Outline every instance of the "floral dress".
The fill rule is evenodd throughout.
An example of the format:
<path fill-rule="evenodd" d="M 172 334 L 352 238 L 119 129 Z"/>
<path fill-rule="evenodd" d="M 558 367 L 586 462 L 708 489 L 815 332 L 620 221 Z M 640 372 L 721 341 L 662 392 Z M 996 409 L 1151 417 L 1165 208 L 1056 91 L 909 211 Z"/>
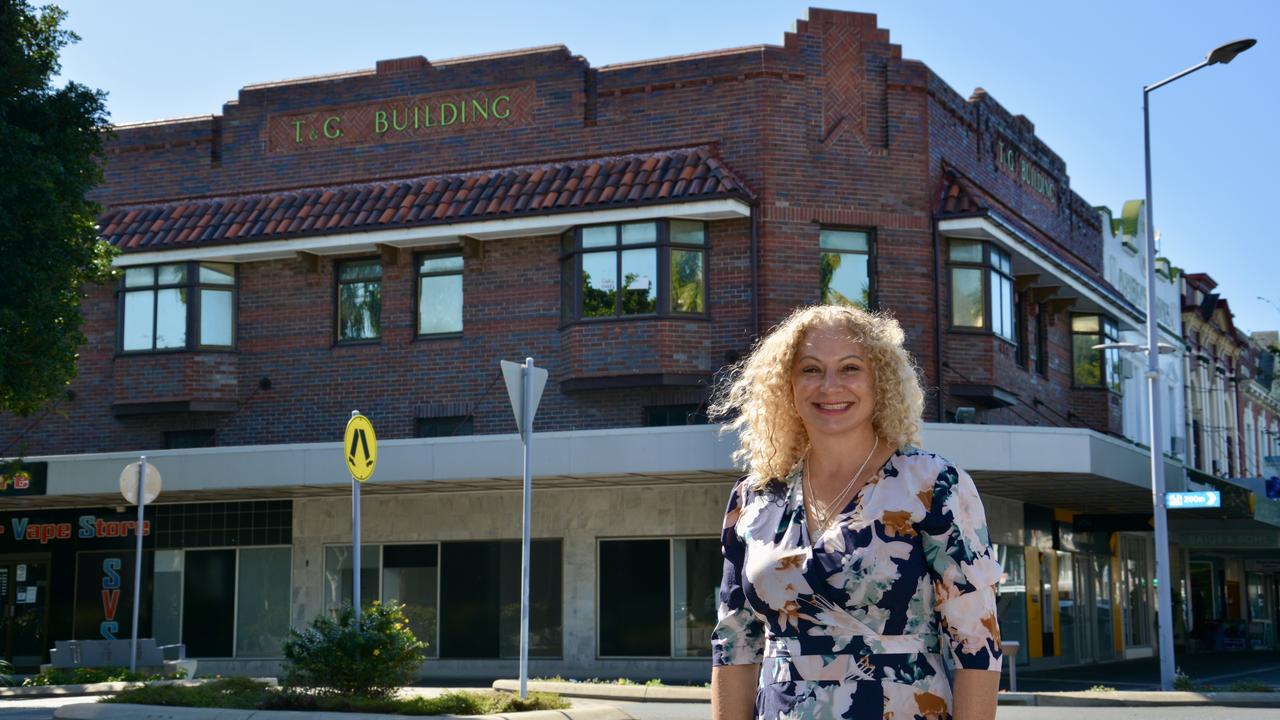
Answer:
<path fill-rule="evenodd" d="M 723 525 L 724 572 L 719 594 L 718 622 L 712 637 L 713 665 L 762 664 L 754 712 L 757 719 L 940 720 L 950 719 L 951 691 L 942 652 L 948 653 L 951 667 L 999 671 L 1001 660 L 994 587 L 1002 574 L 989 543 L 983 507 L 971 478 L 941 457 L 910 447 L 897 451 L 851 500 L 821 538 L 809 537 L 799 468 L 784 482 L 772 481 L 762 490 L 752 489 L 745 477 L 732 490 Z"/>

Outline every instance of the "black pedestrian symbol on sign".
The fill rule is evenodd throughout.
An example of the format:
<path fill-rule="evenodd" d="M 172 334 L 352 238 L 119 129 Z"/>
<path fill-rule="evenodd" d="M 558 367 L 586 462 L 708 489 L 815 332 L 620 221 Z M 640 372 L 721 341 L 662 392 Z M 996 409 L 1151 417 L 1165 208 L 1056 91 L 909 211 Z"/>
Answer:
<path fill-rule="evenodd" d="M 360 450 L 363 456 L 365 469 L 373 466 L 374 460 L 369 450 L 368 444 L 364 428 L 357 428 L 353 434 L 351 444 L 348 453 L 347 462 L 353 469 L 359 467 L 357 460 L 357 450 Z"/>

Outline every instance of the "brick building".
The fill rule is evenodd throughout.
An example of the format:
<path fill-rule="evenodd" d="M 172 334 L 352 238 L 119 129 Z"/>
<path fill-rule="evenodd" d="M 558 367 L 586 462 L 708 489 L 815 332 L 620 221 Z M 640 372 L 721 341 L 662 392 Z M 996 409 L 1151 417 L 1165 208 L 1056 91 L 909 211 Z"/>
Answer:
<path fill-rule="evenodd" d="M 721 371 L 794 307 L 828 299 L 889 309 L 902 321 L 930 395 L 924 443 L 969 470 L 980 485 L 1006 573 L 1000 596 L 1003 632 L 1034 667 L 1152 652 L 1149 526 L 1133 517 L 1151 512 L 1146 453 L 1125 439 L 1118 356 L 1091 347 L 1142 327 L 1143 311 L 1105 278 L 1102 225 L 1092 206 L 1071 190 L 1065 162 L 1036 137 L 1034 126 L 980 89 L 965 99 L 921 62 L 905 59 L 873 16 L 813 9 L 781 43 L 596 68 L 561 45 L 451 60 L 394 59 L 364 71 L 245 87 L 218 115 L 118 127 L 107 149 L 101 233 L 119 247 L 120 285 L 89 290 L 79 377 L 53 411 L 35 418 L 0 417 L 0 439 L 24 447 L 31 487 L 6 493 L 0 569 L 40 588 L 17 606 L 40 632 L 4 641 L 19 667 L 36 664 L 53 638 L 128 635 L 131 597 L 105 608 L 99 597 L 109 566 L 127 580 L 132 572 L 115 478 L 144 451 L 165 476 L 165 491 L 149 513 L 141 631 L 186 647 L 210 671 L 273 672 L 284 631 L 351 598 L 349 481 L 335 442 L 353 408 L 372 418 L 380 439 L 379 472 L 366 486 L 362 595 L 409 602 L 415 630 L 429 642 L 428 677 L 486 677 L 512 673 L 516 654 L 520 452 L 497 361 L 532 357 L 551 374 L 535 423 L 532 673 L 706 678 L 722 509 L 733 477 L 732 442 L 704 423 L 708 392 Z M 1169 461 L 1171 490 L 1182 483 L 1181 465 Z"/>

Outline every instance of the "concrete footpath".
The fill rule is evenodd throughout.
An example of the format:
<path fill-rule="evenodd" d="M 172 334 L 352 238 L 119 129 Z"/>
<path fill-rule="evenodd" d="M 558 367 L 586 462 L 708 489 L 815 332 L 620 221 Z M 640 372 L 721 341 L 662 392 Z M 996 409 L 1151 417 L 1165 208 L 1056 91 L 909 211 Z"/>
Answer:
<path fill-rule="evenodd" d="M 1111 691 L 1101 692 L 1078 691 L 1074 692 L 1001 692 L 998 699 L 1000 705 L 1068 707 L 1214 706 L 1280 708 L 1280 693 L 1234 692 L 1207 692 Z M 637 702 L 710 702 L 710 689 L 705 687 L 628 685 L 540 681 L 529 681 L 529 692 L 552 692 L 562 696 Z M 495 690 L 518 690 L 518 680 L 499 680 L 492 683 Z"/>

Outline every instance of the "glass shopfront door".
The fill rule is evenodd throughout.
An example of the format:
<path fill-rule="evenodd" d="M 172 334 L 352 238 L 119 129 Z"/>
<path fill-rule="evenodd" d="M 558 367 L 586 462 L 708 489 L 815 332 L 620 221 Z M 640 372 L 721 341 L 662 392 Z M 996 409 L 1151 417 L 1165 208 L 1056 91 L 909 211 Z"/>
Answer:
<path fill-rule="evenodd" d="M 10 662 L 16 672 L 37 671 L 48 649 L 49 560 L 47 556 L 0 556 L 0 657 Z"/>

